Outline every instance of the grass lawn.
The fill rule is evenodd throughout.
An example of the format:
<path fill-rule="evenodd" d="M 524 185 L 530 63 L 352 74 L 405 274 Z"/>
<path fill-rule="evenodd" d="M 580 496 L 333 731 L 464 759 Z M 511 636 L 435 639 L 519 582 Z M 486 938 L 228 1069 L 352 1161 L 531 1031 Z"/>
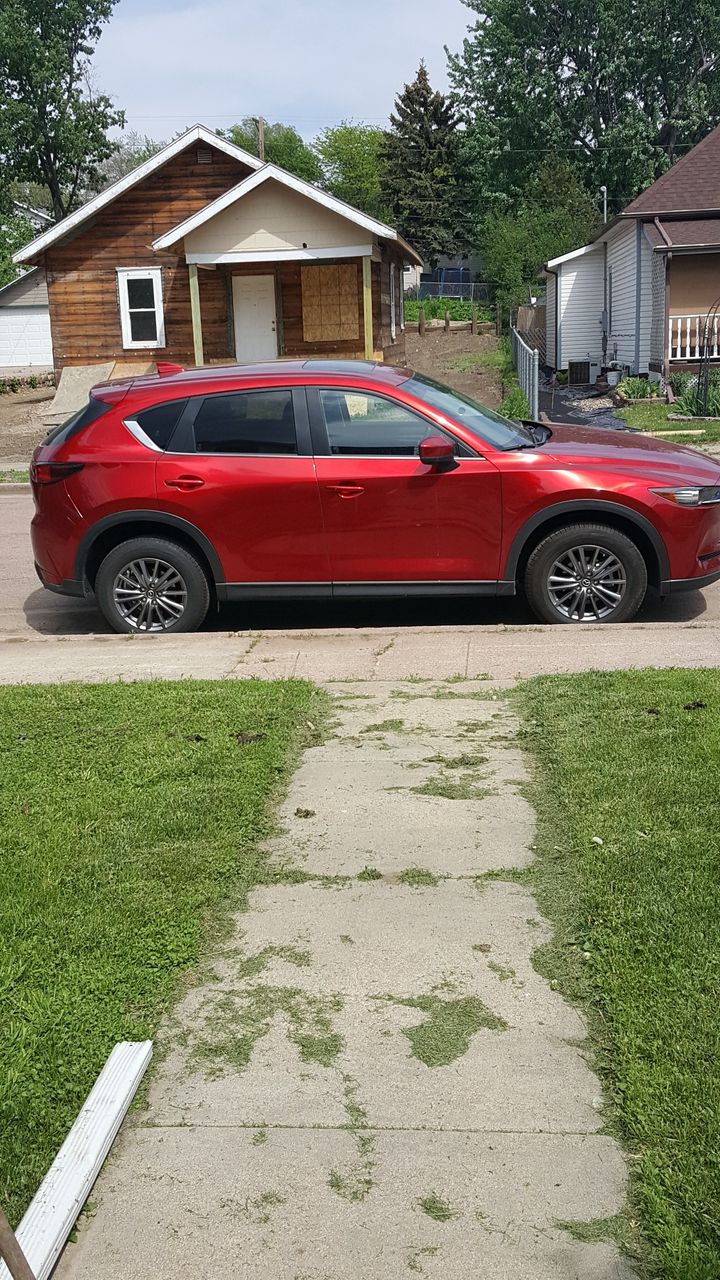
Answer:
<path fill-rule="evenodd" d="M 27 483 L 29 480 L 29 473 L 28 469 L 12 469 L 10 470 L 0 470 L 0 483 Z"/>
<path fill-rule="evenodd" d="M 615 416 L 625 420 L 628 426 L 652 434 L 660 430 L 664 432 L 675 428 L 679 431 L 700 429 L 703 433 L 695 436 L 679 435 L 662 437 L 690 447 L 702 447 L 702 444 L 720 443 L 720 422 L 706 422 L 698 421 L 676 422 L 668 421 L 668 415 L 675 407 L 661 401 L 648 401 L 648 402 L 625 406 L 615 412 Z"/>
<path fill-rule="evenodd" d="M 247 891 L 267 873 L 257 842 L 272 830 L 272 804 L 304 742 L 312 738 L 325 707 L 324 695 L 307 683 L 248 681 L 0 688 L 0 697 L 0 1075 L 0 1202 L 14 1222 L 20 1217 L 56 1153 L 115 1041 L 153 1037 L 160 1015 L 183 981 L 190 981 L 205 941 L 220 934 L 227 907 L 241 905 Z"/>
<path fill-rule="evenodd" d="M 614 1120 L 631 1154 L 631 1206 L 648 1244 L 647 1274 L 670 1280 L 716 1280 L 720 1275 L 720 728 L 720 671 L 674 670 L 543 678 L 522 684 L 517 695 L 524 718 L 524 739 L 540 764 L 533 797 L 539 812 L 538 858 L 529 875 L 543 908 L 556 925 L 554 940 L 537 954 L 542 971 L 585 1005 Z"/>

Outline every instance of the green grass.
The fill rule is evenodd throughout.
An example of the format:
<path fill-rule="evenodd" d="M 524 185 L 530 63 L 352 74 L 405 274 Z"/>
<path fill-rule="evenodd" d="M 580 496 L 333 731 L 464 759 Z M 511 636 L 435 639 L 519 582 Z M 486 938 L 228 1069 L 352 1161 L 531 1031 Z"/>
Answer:
<path fill-rule="evenodd" d="M 458 1216 L 458 1212 L 446 1201 L 434 1193 L 432 1193 L 418 1200 L 418 1205 L 424 1213 L 436 1221 L 443 1222 L 448 1221 Z"/>
<path fill-rule="evenodd" d="M 423 868 L 411 867 L 403 870 L 399 876 L 399 882 L 407 885 L 411 887 L 437 887 L 440 879 L 428 870 Z"/>
<path fill-rule="evenodd" d="M 427 1015 L 425 1020 L 417 1026 L 404 1029 L 403 1033 L 410 1041 L 413 1055 L 430 1068 L 448 1065 L 467 1052 L 472 1036 L 483 1029 L 498 1031 L 506 1030 L 507 1025 L 503 1019 L 495 1015 L 476 997 L 464 997 L 453 1000 L 445 1000 L 436 995 L 402 999 L 391 998 L 396 1005 L 418 1010 Z"/>
<path fill-rule="evenodd" d="M 615 416 L 626 421 L 627 426 L 652 434 L 658 431 L 672 431 L 674 427 L 678 433 L 687 430 L 702 430 L 702 434 L 690 436 L 678 434 L 662 438 L 694 448 L 707 444 L 720 443 L 720 421 L 715 423 L 690 420 L 683 422 L 673 422 L 668 420 L 668 414 L 677 410 L 677 406 L 655 401 L 649 401 L 645 403 L 626 406 L 616 411 Z"/>
<path fill-rule="evenodd" d="M 716 1280 L 720 1273 L 720 817 L 718 766 L 720 759 L 720 671 L 670 670 L 538 679 L 522 686 L 517 696 L 525 721 L 524 738 L 541 764 L 534 799 L 539 812 L 538 857 L 529 874 L 543 908 L 555 924 L 554 940 L 536 954 L 538 965 L 561 989 L 584 1003 L 610 1105 L 610 1117 L 632 1152 L 631 1205 L 650 1247 L 649 1273 L 670 1280 Z"/>
<path fill-rule="evenodd" d="M 0 688 L 0 1112 L 0 1202 L 16 1222 L 53 1159 L 114 1043 L 151 1037 L 182 980 L 190 980 L 205 941 L 222 935 L 229 907 L 242 907 L 248 890 L 269 874 L 257 843 L 272 831 L 271 801 L 282 787 L 303 741 L 315 736 L 325 708 L 325 698 L 305 682 L 246 681 Z M 263 736 L 243 746 L 237 736 L 252 732 Z"/>
<path fill-rule="evenodd" d="M 29 473 L 28 469 L 10 469 L 8 470 L 0 470 L 0 483 L 29 483 Z"/>

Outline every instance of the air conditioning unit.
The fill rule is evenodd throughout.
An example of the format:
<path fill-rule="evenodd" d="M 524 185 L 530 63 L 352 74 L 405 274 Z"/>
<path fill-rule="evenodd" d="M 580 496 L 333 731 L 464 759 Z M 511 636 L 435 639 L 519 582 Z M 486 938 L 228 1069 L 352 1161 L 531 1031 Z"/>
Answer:
<path fill-rule="evenodd" d="M 568 385 L 588 385 L 590 381 L 590 361 L 570 361 L 568 365 Z"/>

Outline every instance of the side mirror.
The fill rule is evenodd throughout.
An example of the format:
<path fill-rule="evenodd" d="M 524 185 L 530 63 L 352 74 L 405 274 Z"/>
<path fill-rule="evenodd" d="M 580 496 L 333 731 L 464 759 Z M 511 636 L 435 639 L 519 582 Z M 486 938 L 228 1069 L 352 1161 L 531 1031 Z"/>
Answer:
<path fill-rule="evenodd" d="M 437 471 L 443 471 L 453 469 L 456 465 L 455 452 L 453 444 L 445 438 L 438 435 L 428 437 L 419 444 L 419 458 L 421 462 Z"/>

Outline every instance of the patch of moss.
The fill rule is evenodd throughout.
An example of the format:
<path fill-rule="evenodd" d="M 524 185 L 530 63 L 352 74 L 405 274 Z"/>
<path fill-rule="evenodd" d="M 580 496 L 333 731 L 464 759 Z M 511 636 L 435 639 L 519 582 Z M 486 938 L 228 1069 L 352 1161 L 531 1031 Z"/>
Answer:
<path fill-rule="evenodd" d="M 426 1020 L 416 1026 L 403 1029 L 403 1033 L 410 1042 L 413 1055 L 430 1068 L 448 1065 L 466 1053 L 473 1035 L 482 1030 L 502 1031 L 507 1029 L 507 1024 L 503 1019 L 495 1015 L 476 997 L 470 996 L 452 1000 L 445 1000 L 436 994 L 400 1000 L 390 997 L 396 1005 L 419 1010 L 427 1015 Z"/>
<path fill-rule="evenodd" d="M 289 1038 L 298 1048 L 302 1061 L 328 1067 L 332 1066 L 343 1047 L 343 1038 L 332 1030 L 331 1015 L 342 1009 L 343 1001 L 339 995 L 324 997 L 313 996 L 296 988 L 256 985 L 239 992 L 227 993 L 214 1000 L 212 1009 L 206 1020 L 204 1034 L 197 1039 L 191 1057 L 191 1063 L 203 1064 L 210 1075 L 218 1074 L 227 1066 L 241 1071 L 249 1064 L 255 1044 L 267 1034 L 274 1018 L 282 1013 L 289 1023 Z"/>
<path fill-rule="evenodd" d="M 407 868 L 400 873 L 399 878 L 399 882 L 414 887 L 436 887 L 439 883 L 438 877 L 428 870 L 420 868 Z"/>
<path fill-rule="evenodd" d="M 450 1203 L 433 1193 L 419 1199 L 417 1203 L 421 1210 L 435 1221 L 442 1222 L 449 1221 L 459 1216 L 458 1210 L 453 1209 Z"/>

